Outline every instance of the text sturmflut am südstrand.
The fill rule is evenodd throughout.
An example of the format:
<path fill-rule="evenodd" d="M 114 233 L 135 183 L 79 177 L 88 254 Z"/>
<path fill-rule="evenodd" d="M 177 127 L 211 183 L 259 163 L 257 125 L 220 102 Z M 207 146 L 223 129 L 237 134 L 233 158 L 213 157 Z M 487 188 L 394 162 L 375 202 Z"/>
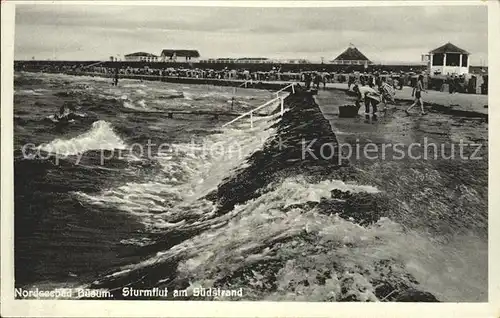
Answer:
<path fill-rule="evenodd" d="M 197 297 L 243 297 L 243 288 L 235 289 L 207 288 L 198 287 L 192 288 L 185 290 L 174 290 L 170 291 L 166 288 L 137 289 L 130 287 L 126 287 L 122 289 L 122 295 L 125 297 L 166 297 L 170 296 L 175 297 L 186 297 L 190 296 Z"/>

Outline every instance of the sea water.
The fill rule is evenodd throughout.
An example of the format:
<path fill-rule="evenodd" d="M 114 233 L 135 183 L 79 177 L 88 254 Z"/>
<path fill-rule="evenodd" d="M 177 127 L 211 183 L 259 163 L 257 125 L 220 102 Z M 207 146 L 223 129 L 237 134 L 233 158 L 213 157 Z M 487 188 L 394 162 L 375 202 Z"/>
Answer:
<path fill-rule="evenodd" d="M 203 116 L 175 115 L 173 119 L 158 114 L 165 108 L 220 111 L 230 109 L 232 96 L 236 99 L 235 111 L 244 112 L 269 100 L 272 93 L 258 90 L 237 90 L 235 97 L 232 88 L 123 80 L 118 87 L 111 86 L 109 80 L 96 78 L 23 73 L 15 75 L 15 248 L 16 286 L 91 286 L 120 288 L 129 285 L 141 287 L 172 287 L 193 290 L 216 288 L 243 290 L 243 299 L 266 300 L 337 301 L 342 300 L 383 301 L 377 294 L 377 282 L 394 276 L 394 286 L 416 286 L 443 301 L 485 301 L 487 274 L 487 244 L 484 224 L 485 212 L 478 209 L 476 219 L 479 225 L 469 232 L 461 222 L 462 231 L 452 236 L 439 236 L 428 229 L 433 226 L 412 226 L 411 206 L 407 211 L 395 211 L 371 224 L 362 225 L 333 211 L 327 215 L 307 203 L 317 203 L 332 196 L 332 191 L 377 195 L 383 192 L 374 180 L 381 176 L 374 171 L 365 184 L 334 179 L 312 182 L 303 176 L 300 171 L 271 182 L 258 197 L 241 203 L 226 213 L 219 213 L 217 203 L 207 197 L 221 184 L 249 165 L 248 158 L 263 148 L 266 141 L 274 137 L 279 116 L 271 114 L 256 119 L 252 129 L 246 120 L 221 129 L 231 118 Z M 64 102 L 73 103 L 78 111 L 87 114 L 81 120 L 65 125 L 56 125 L 44 118 L 57 111 Z M 418 171 L 399 171 L 399 179 L 418 195 L 421 190 L 410 187 Z M 466 205 L 482 197 L 472 188 L 463 188 Z M 164 145 L 165 152 L 156 148 L 149 154 L 137 150 L 147 144 Z M 437 199 L 430 202 L 439 211 L 446 211 L 447 207 Z M 384 193 L 396 199 L 402 197 Z"/>

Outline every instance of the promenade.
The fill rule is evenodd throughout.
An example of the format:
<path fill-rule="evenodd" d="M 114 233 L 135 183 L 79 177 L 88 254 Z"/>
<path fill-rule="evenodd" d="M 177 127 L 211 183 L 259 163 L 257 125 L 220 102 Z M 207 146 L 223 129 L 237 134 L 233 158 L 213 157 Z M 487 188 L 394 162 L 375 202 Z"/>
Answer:
<path fill-rule="evenodd" d="M 487 95 L 456 93 L 451 94 L 448 92 L 444 92 L 428 90 L 427 93 L 423 93 L 424 104 L 427 103 L 445 106 L 460 110 L 478 112 L 486 114 L 488 113 L 488 109 L 483 106 L 488 105 L 488 95 Z M 396 90 L 396 101 L 413 101 L 413 97 L 411 95 L 412 91 L 411 87 L 406 86 L 401 90 Z M 326 83 L 326 89 L 338 89 L 347 91 L 347 84 L 343 83 Z"/>
<path fill-rule="evenodd" d="M 439 105 L 462 111 L 475 112 L 484 114 L 488 114 L 488 107 L 484 107 L 488 105 L 488 95 L 456 93 L 452 93 L 429 90 L 425 93 L 423 93 L 424 104 L 430 104 Z M 414 98 L 412 95 L 412 88 L 408 86 L 404 86 L 402 90 L 396 90 L 395 100 L 399 102 L 413 102 Z M 318 95 L 324 95 L 325 90 L 339 90 L 347 92 L 349 86 L 345 83 L 326 83 L 325 89 L 321 83 Z M 283 81 L 270 81 L 261 83 L 272 83 L 284 85 L 288 84 L 291 82 Z M 303 82 L 298 84 L 304 86 Z M 245 82 L 240 80 L 241 84 Z"/>
<path fill-rule="evenodd" d="M 484 114 L 488 114 L 488 107 L 484 107 L 488 105 L 488 95 L 456 93 L 452 93 L 429 90 L 422 95 L 425 104 L 429 105 L 430 104 L 439 105 L 462 111 L 475 112 Z M 395 100 L 399 102 L 413 102 L 414 98 L 412 95 L 412 87 L 404 86 L 402 90 L 396 90 Z M 319 95 L 325 95 L 324 90 L 339 90 L 347 92 L 348 91 L 348 87 L 347 83 L 326 83 L 325 88 L 323 88 L 323 84 L 320 84 Z M 271 82 L 262 82 L 265 83 L 275 83 L 286 84 L 291 82 L 281 81 L 273 81 Z M 298 84 L 304 86 L 303 82 Z"/>

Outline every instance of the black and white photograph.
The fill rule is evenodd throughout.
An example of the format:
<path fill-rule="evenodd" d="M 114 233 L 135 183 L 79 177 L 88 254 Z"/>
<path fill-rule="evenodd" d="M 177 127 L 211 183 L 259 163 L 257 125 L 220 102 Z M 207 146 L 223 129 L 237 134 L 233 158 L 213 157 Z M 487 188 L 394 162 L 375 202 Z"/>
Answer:
<path fill-rule="evenodd" d="M 12 225 L 2 221 L 2 229 L 12 227 L 12 296 L 15 301 L 98 300 L 105 305 L 117 301 L 154 301 L 161 304 L 198 302 L 311 303 L 487 303 L 493 300 L 489 291 L 489 192 L 491 184 L 489 133 L 491 74 L 498 75 L 492 68 L 488 16 L 493 4 L 489 1 L 438 2 L 408 5 L 395 1 L 372 4 L 348 3 L 312 6 L 276 2 L 272 5 L 244 3 L 203 5 L 114 2 L 14 2 L 12 60 L 1 68 L 12 69 L 10 105 L 2 100 L 2 134 L 11 126 L 9 148 L 2 150 L 2 164 L 13 170 L 10 197 L 2 180 L 2 216 L 12 215 Z M 3 209 L 8 200 L 12 211 Z"/>

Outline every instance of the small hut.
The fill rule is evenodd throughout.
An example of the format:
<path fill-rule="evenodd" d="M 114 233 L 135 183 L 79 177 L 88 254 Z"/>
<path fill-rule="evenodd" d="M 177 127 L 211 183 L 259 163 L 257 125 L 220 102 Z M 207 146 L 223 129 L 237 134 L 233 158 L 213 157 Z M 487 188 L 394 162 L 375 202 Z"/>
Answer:
<path fill-rule="evenodd" d="M 469 74 L 469 58 L 470 53 L 460 48 L 449 42 L 429 52 L 429 62 L 430 74 L 435 75 L 441 74 L 442 75 L 451 75 L 453 74 L 460 75 Z"/>

